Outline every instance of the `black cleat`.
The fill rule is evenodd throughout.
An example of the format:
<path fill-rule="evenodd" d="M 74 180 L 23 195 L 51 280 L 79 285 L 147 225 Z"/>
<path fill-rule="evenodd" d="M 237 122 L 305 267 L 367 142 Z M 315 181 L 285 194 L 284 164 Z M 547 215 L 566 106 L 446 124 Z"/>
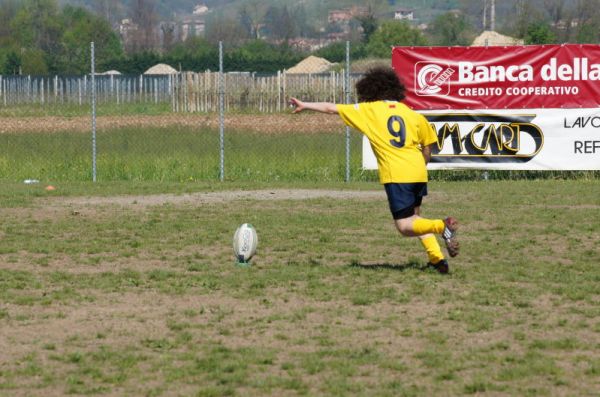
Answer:
<path fill-rule="evenodd" d="M 447 274 L 449 271 L 449 266 L 447 260 L 443 259 L 442 260 L 434 264 L 430 262 L 427 265 L 432 267 L 436 269 L 439 273 L 443 274 Z"/>

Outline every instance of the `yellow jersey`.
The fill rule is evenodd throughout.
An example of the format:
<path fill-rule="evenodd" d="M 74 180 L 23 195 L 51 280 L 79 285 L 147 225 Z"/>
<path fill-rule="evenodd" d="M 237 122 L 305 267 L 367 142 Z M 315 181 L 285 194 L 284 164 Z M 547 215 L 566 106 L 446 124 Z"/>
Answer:
<path fill-rule="evenodd" d="M 407 183 L 428 182 L 428 177 L 426 165 L 422 152 L 422 148 L 431 144 L 437 142 L 436 132 L 424 116 L 414 111 L 402 103 L 393 101 L 376 101 L 345 105 L 336 105 L 339 114 L 347 125 L 360 131 L 368 138 L 378 163 L 379 177 L 381 183 Z"/>

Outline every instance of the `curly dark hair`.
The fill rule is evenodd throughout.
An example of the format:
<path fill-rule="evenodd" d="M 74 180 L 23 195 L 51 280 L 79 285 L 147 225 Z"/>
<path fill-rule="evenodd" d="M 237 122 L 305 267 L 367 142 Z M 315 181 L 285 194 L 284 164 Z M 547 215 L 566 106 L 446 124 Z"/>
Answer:
<path fill-rule="evenodd" d="M 405 97 L 405 87 L 393 69 L 388 67 L 376 67 L 369 70 L 356 84 L 357 93 L 359 102 L 370 102 L 382 100 L 402 101 Z"/>

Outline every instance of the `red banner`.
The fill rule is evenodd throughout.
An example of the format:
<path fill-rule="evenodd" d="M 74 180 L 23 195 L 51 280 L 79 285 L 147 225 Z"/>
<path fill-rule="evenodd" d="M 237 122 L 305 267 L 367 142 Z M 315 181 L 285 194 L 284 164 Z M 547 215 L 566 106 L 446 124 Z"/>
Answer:
<path fill-rule="evenodd" d="M 600 45 L 544 45 L 540 46 L 470 47 L 394 47 L 392 54 L 392 65 L 407 88 L 406 104 L 417 110 L 434 109 L 516 109 L 561 108 L 595 108 L 600 106 Z"/>

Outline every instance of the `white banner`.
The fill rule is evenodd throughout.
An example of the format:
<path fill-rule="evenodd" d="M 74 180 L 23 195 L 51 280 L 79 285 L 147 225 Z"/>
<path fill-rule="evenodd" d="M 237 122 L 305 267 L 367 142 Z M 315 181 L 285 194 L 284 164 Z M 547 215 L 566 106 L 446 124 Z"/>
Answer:
<path fill-rule="evenodd" d="M 600 109 L 513 109 L 511 110 L 472 110 L 420 111 L 434 127 L 438 136 L 438 146 L 434 145 L 434 153 L 427 169 L 483 169 L 506 170 L 600 170 Z M 367 139 L 363 136 L 363 169 L 377 169 L 376 159 Z"/>

